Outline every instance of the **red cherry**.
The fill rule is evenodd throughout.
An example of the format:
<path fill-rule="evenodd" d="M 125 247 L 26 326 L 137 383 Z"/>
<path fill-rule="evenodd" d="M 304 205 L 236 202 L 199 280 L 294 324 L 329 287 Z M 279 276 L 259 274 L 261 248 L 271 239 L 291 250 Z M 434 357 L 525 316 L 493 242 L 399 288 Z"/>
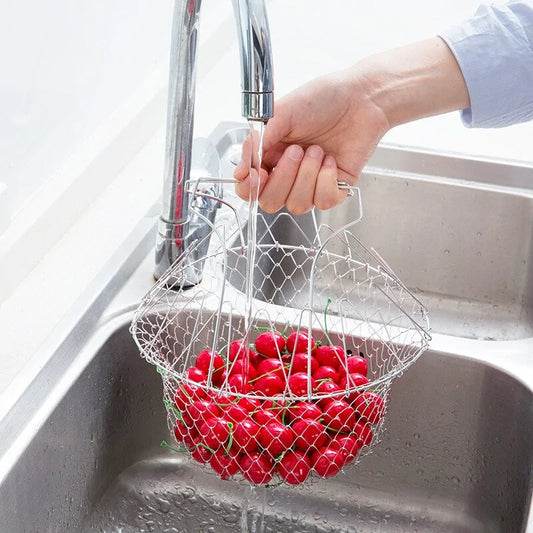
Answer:
<path fill-rule="evenodd" d="M 296 485 L 303 483 L 309 476 L 311 471 L 311 460 L 306 454 L 300 451 L 287 451 L 277 465 L 277 471 L 282 479 L 289 484 Z"/>
<path fill-rule="evenodd" d="M 322 411 L 315 403 L 311 402 L 301 401 L 303 402 L 297 402 L 287 406 L 287 410 L 286 410 L 288 421 L 294 421 L 300 419 L 308 419 L 320 420 L 323 415 Z"/>
<path fill-rule="evenodd" d="M 265 454 L 257 452 L 253 452 L 251 453 L 242 455 L 239 460 L 239 468 L 245 478 L 251 483 L 259 485 L 269 483 L 273 478 L 275 471 L 273 461 Z"/>
<path fill-rule="evenodd" d="M 249 412 L 255 411 L 256 410 L 260 408 L 261 404 L 261 403 L 258 399 L 246 397 L 243 397 L 238 399 L 237 403 L 238 405 L 243 407 L 244 408 Z"/>
<path fill-rule="evenodd" d="M 311 459 L 312 466 L 316 473 L 323 478 L 327 478 L 335 476 L 340 472 L 346 461 L 346 458 L 339 449 L 336 449 L 328 447 L 323 447 L 312 454 Z"/>
<path fill-rule="evenodd" d="M 341 389 L 357 387 L 363 386 L 369 383 L 369 381 L 367 377 L 361 374 L 357 373 L 351 373 L 346 375 L 341 379 L 340 384 Z"/>
<path fill-rule="evenodd" d="M 344 400 L 333 400 L 327 404 L 323 412 L 323 417 L 324 423 L 329 430 L 340 432 L 351 432 L 353 429 L 357 421 L 357 417 L 355 409 Z"/>
<path fill-rule="evenodd" d="M 317 399 L 317 403 L 322 410 L 328 403 L 334 399 L 340 399 L 340 395 L 334 394 L 342 391 L 338 384 L 331 381 L 317 381 L 317 385 L 315 391 L 320 394 L 321 397 Z"/>
<path fill-rule="evenodd" d="M 243 420 L 249 416 L 249 412 L 246 408 L 236 403 L 225 408 L 224 412 L 227 419 L 233 422 L 237 422 Z"/>
<path fill-rule="evenodd" d="M 252 452 L 257 450 L 259 446 L 258 438 L 261 427 L 250 418 L 245 419 L 235 423 L 233 430 L 233 445 L 238 449 L 244 452 Z"/>
<path fill-rule="evenodd" d="M 285 383 L 279 376 L 274 374 L 265 375 L 257 379 L 254 383 L 254 390 L 263 395 L 269 397 L 275 396 L 281 393 L 285 388 Z"/>
<path fill-rule="evenodd" d="M 324 425 L 317 420 L 309 419 L 301 419 L 296 421 L 292 424 L 292 428 L 296 436 L 294 442 L 295 448 L 305 452 L 322 447 L 325 443 L 328 437 L 327 431 Z"/>
<path fill-rule="evenodd" d="M 203 371 L 196 367 L 189 367 L 186 372 L 186 376 L 188 379 L 197 383 L 203 383 L 207 382 L 207 376 Z"/>
<path fill-rule="evenodd" d="M 366 377 L 368 373 L 368 364 L 365 358 L 361 356 L 357 355 L 347 357 L 344 365 L 343 363 L 339 368 L 339 373 L 341 377 L 345 377 L 346 373 L 350 374 L 355 373 L 361 374 Z"/>
<path fill-rule="evenodd" d="M 363 445 L 361 440 L 356 437 L 352 435 L 346 435 L 340 434 L 334 437 L 329 441 L 328 447 L 339 450 L 343 454 L 345 458 L 345 463 L 352 461 L 357 455 L 357 454 Z"/>
<path fill-rule="evenodd" d="M 327 380 L 337 383 L 339 382 L 339 374 L 334 367 L 325 365 L 319 367 L 314 371 L 313 376 L 316 381 Z"/>
<path fill-rule="evenodd" d="M 354 402 L 358 395 L 359 395 L 359 391 L 352 389 L 356 388 L 361 387 L 369 383 L 369 381 L 366 377 L 361 374 L 355 373 L 351 373 L 342 378 L 340 382 L 340 388 L 344 390 L 351 390 L 352 392 L 347 395 L 349 402 Z"/>
<path fill-rule="evenodd" d="M 346 358 L 346 354 L 344 350 L 341 346 L 335 345 L 322 345 L 317 347 L 314 354 L 318 361 L 321 366 L 330 366 L 336 369 L 338 369 L 345 360 Z"/>
<path fill-rule="evenodd" d="M 258 424 L 263 425 L 273 421 L 281 422 L 277 412 L 272 410 L 262 408 L 264 409 L 260 409 L 253 413 L 253 418 Z"/>
<path fill-rule="evenodd" d="M 203 372 L 209 379 L 210 371 L 212 372 L 211 377 L 212 383 L 218 386 L 220 378 L 225 367 L 225 363 L 222 357 L 215 352 L 209 350 L 201 351 L 196 358 L 195 366 Z"/>
<path fill-rule="evenodd" d="M 294 374 L 298 372 L 302 372 L 307 374 L 309 366 L 311 367 L 311 374 L 313 374 L 318 370 L 319 364 L 315 357 L 311 356 L 306 352 L 299 352 L 292 355 L 292 360 L 290 366 L 290 373 Z"/>
<path fill-rule="evenodd" d="M 216 404 L 209 400 L 196 400 L 190 404 L 185 407 L 185 412 L 195 424 L 196 428 L 200 428 L 202 424 L 206 422 L 210 418 L 218 416 L 220 412 Z"/>
<path fill-rule="evenodd" d="M 285 348 L 285 338 L 279 333 L 275 331 L 267 331 L 258 336 L 255 341 L 255 347 L 256 351 L 265 356 L 272 357 L 279 357 Z"/>
<path fill-rule="evenodd" d="M 227 355 L 228 360 L 231 362 L 235 361 L 236 359 L 243 358 L 247 353 L 250 349 L 246 345 L 245 340 L 236 340 L 231 342 L 228 348 Z"/>
<path fill-rule="evenodd" d="M 373 435 L 372 427 L 367 423 L 362 422 L 358 422 L 354 428 L 353 433 L 361 443 L 361 446 L 368 446 L 372 443 Z"/>
<path fill-rule="evenodd" d="M 200 436 L 195 439 L 193 446 L 189 450 L 193 458 L 198 462 L 203 464 L 208 463 L 212 455 L 212 452 L 206 448 L 202 441 Z"/>
<path fill-rule="evenodd" d="M 286 372 L 284 367 L 284 363 L 279 359 L 271 357 L 261 361 L 257 367 L 256 375 L 260 377 L 270 375 L 275 375 L 279 376 L 283 380 L 285 380 Z"/>
<path fill-rule="evenodd" d="M 243 359 L 239 359 L 232 363 L 229 369 L 229 376 L 239 374 L 246 375 L 250 381 L 257 377 L 257 372 L 254 366 L 250 362 Z"/>
<path fill-rule="evenodd" d="M 294 441 L 294 434 L 291 428 L 278 421 L 271 421 L 261 428 L 258 439 L 260 444 L 265 451 L 274 459 L 289 449 L 292 445 Z"/>
<path fill-rule="evenodd" d="M 303 331 L 291 333 L 287 339 L 286 344 L 286 348 L 289 354 L 294 354 L 298 352 L 302 352 L 307 353 L 310 346 L 311 352 L 316 348 L 316 344 L 313 338 L 309 337 L 307 333 Z"/>
<path fill-rule="evenodd" d="M 195 385 L 184 383 L 179 383 L 177 387 L 176 392 L 174 398 L 174 405 L 179 412 L 183 412 L 186 406 L 195 401 L 201 399 L 205 398 L 206 394 L 204 390 L 200 387 Z"/>
<path fill-rule="evenodd" d="M 385 411 L 385 403 L 382 397 L 376 393 L 371 391 L 365 391 L 357 396 L 353 403 L 355 409 L 361 418 L 367 421 L 371 424 L 377 424 L 381 419 Z"/>
<path fill-rule="evenodd" d="M 221 417 L 214 417 L 208 419 L 199 429 L 199 434 L 201 438 L 201 442 L 207 446 L 212 450 L 216 450 L 225 444 L 229 438 L 231 432 L 230 425 L 226 419 Z"/>
<path fill-rule="evenodd" d="M 207 395 L 210 400 L 224 413 L 230 406 L 235 404 L 237 400 L 236 397 L 230 394 L 226 394 L 222 392 L 211 390 Z"/>
<path fill-rule="evenodd" d="M 252 385 L 249 379 L 242 374 L 235 374 L 230 376 L 228 380 L 228 386 L 231 391 L 242 394 L 249 393 L 252 389 Z"/>
<path fill-rule="evenodd" d="M 307 396 L 310 388 L 311 393 L 315 388 L 315 381 L 312 377 L 308 377 L 307 373 L 302 372 L 298 372 L 291 375 L 288 380 L 288 384 L 289 388 L 294 395 L 299 396 Z"/>
<path fill-rule="evenodd" d="M 236 451 L 232 450 L 227 451 L 223 449 L 219 449 L 210 457 L 209 463 L 211 467 L 223 480 L 227 480 L 237 473 L 239 469 L 238 458 L 239 460 L 239 455 Z"/>
<path fill-rule="evenodd" d="M 184 443 L 187 447 L 191 447 L 194 443 L 194 439 L 198 436 L 197 430 L 193 427 L 188 427 L 182 420 L 177 420 L 174 429 L 174 434 L 176 441 L 180 443 Z"/>
<path fill-rule="evenodd" d="M 287 409 L 288 403 L 287 401 L 280 397 L 281 398 L 274 398 L 265 400 L 262 405 L 263 408 L 276 413 L 280 415 Z"/>

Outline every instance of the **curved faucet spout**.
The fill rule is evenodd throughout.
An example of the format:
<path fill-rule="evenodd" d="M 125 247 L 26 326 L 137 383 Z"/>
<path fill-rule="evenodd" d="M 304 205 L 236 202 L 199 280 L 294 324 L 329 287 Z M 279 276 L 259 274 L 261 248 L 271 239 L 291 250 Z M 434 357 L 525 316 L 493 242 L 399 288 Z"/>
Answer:
<path fill-rule="evenodd" d="M 242 116 L 250 120 L 266 121 L 273 116 L 273 84 L 272 57 L 268 22 L 264 0 L 233 0 L 234 11 L 237 23 L 241 57 L 242 97 Z"/>
<path fill-rule="evenodd" d="M 159 221 L 156 248 L 156 261 L 154 275 L 158 279 L 186 250 L 194 248 L 194 253 L 189 254 L 193 265 L 186 279 L 178 281 L 180 285 L 195 285 L 201 280 L 203 261 L 210 240 L 204 237 L 202 245 L 198 247 L 198 235 L 209 235 L 209 222 L 213 223 L 218 205 L 217 201 L 201 202 L 200 208 L 191 196 L 190 180 L 194 170 L 191 165 L 192 158 L 197 40 L 200 15 L 201 0 L 176 0 L 174 9 L 170 61 L 164 179 L 161 216 Z M 273 114 L 273 89 L 272 56 L 269 30 L 264 0 L 233 0 L 233 7 L 238 29 L 238 37 L 242 69 L 242 114 L 245 119 L 266 122 Z M 207 196 L 220 197 L 220 184 L 213 184 Z"/>

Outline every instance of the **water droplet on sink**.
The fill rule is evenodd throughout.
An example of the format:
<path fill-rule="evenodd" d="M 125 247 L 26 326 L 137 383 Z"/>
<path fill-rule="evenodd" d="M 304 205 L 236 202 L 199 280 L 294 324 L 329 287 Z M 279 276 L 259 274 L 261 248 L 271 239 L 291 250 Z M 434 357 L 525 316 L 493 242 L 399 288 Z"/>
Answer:
<path fill-rule="evenodd" d="M 162 498 L 161 498 L 157 500 L 157 502 L 159 511 L 165 514 L 169 512 L 171 508 L 171 505 L 169 501 Z"/>

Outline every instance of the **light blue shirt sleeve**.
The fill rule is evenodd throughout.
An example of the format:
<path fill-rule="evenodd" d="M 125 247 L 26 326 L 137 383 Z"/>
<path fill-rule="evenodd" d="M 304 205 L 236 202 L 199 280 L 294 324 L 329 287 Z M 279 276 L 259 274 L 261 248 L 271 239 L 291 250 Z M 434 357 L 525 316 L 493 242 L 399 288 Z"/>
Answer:
<path fill-rule="evenodd" d="M 455 57 L 463 74 L 470 97 L 471 107 L 462 111 L 461 116 L 464 124 L 469 127 L 501 127 L 533 119 L 533 0 L 531 1 L 512 1 L 502 5 L 481 5 L 474 17 L 459 25 L 452 27 L 439 35 L 448 45 Z"/>

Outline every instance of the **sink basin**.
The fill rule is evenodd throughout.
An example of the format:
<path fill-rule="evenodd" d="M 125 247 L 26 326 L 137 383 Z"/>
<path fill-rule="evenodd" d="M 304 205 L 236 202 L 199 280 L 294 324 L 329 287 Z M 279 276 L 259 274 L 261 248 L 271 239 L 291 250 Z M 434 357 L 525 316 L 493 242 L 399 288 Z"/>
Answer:
<path fill-rule="evenodd" d="M 510 533 L 524 531 L 532 488 L 533 395 L 531 389 L 504 372 L 483 363 L 432 350 L 425 353 L 404 375 L 395 381 L 382 441 L 357 465 L 336 478 L 310 484 L 303 488 L 250 489 L 245 483 L 223 482 L 185 457 L 159 445 L 162 439 L 170 440 L 163 408 L 161 379 L 155 370 L 140 358 L 128 329 L 130 314 L 109 323 L 86 351 L 95 350 L 86 365 L 27 444 L 0 487 L 0 517 L 5 531 L 119 531 L 130 532 L 153 531 L 215 532 L 246 531 L 256 522 L 263 521 L 264 531 L 325 532 L 364 532 L 387 531 Z"/>
<path fill-rule="evenodd" d="M 300 487 L 251 488 L 246 482 L 221 480 L 189 458 L 160 445 L 162 440 L 173 441 L 166 419 L 161 378 L 155 368 L 142 359 L 128 329 L 137 306 L 153 282 L 153 250 L 156 216 L 152 212 L 143 223 L 141 235 L 135 229 L 126 250 L 117 250 L 117 260 L 106 270 L 36 357 L 39 363 L 23 388 L 0 398 L 0 529 L 10 533 L 171 532 L 218 533 L 246 531 L 317 533 L 384 533 L 391 532 L 448 533 L 531 533 L 533 529 L 532 497 L 533 491 L 533 341 L 532 337 L 529 232 L 531 193 L 526 186 L 529 169 L 461 161 L 382 147 L 361 182 L 364 215 L 355 232 L 364 243 L 372 244 L 428 309 L 432 327 L 431 347 L 393 382 L 383 431 L 369 454 L 335 478 L 311 482 Z M 246 130 L 224 126 L 213 138 L 221 156 L 225 176 L 232 170 L 232 155 Z M 312 235 L 313 221 L 308 215 L 299 221 L 303 232 L 291 232 L 281 216 L 268 238 L 295 244 Z M 282 272 L 274 258 L 265 258 L 271 271 L 270 281 L 264 284 L 264 299 L 274 302 Z M 338 224 L 355 215 L 349 202 L 332 211 L 318 214 L 319 223 Z M 227 282 L 234 292 L 243 288 L 237 264 Z M 466 171 L 484 171 L 481 182 L 465 182 Z M 298 279 L 291 277 L 293 305 L 298 306 Z M 497 179 L 512 174 L 509 188 Z M 386 178 L 388 163 L 399 172 Z"/>

